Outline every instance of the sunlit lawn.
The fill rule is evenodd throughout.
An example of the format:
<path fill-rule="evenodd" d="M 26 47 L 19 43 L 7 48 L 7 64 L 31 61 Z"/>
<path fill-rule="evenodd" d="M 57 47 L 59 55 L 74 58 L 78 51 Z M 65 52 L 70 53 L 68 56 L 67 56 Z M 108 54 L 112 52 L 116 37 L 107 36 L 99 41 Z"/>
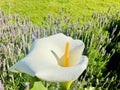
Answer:
<path fill-rule="evenodd" d="M 19 13 L 21 17 L 25 15 L 30 17 L 33 23 L 33 24 L 38 25 L 42 24 L 41 23 L 41 21 L 43 17 L 49 15 L 47 14 L 52 14 L 54 18 L 55 17 L 60 13 L 62 7 L 66 8 L 66 12 L 65 12 L 66 14 L 71 13 L 72 13 L 72 16 L 73 20 L 74 20 L 79 17 L 79 18 L 84 19 L 81 17 L 86 16 L 87 18 L 91 17 L 92 13 L 95 12 L 104 12 L 108 13 L 107 12 L 110 7 L 113 8 L 112 10 L 116 9 L 115 10 L 115 11 L 119 10 L 120 6 L 120 1 L 118 0 L 96 0 L 98 1 L 94 0 L 1 0 L 0 3 L 0 8 L 5 10 L 8 13 L 9 12 L 13 14 L 15 13 Z M 8 6 L 10 6 L 9 10 L 8 7 Z M 82 19 L 81 21 L 83 21 Z"/>

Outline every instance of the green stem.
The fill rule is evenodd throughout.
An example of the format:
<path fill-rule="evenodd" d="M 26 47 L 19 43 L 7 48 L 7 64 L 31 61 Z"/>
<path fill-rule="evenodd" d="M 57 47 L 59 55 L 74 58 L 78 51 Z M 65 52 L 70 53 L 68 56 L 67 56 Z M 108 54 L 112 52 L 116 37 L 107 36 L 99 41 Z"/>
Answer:
<path fill-rule="evenodd" d="M 69 90 L 71 85 L 74 80 L 70 80 L 72 81 L 65 82 L 61 82 L 60 85 L 61 86 L 59 90 Z"/>

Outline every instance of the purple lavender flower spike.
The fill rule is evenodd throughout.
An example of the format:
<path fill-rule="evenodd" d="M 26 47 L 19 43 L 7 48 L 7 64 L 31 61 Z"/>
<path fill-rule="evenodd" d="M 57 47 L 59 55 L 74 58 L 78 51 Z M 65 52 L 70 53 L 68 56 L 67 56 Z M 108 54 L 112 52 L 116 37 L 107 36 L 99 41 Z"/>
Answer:
<path fill-rule="evenodd" d="M 4 90 L 4 87 L 0 79 L 0 90 Z"/>
<path fill-rule="evenodd" d="M 39 31 L 37 30 L 34 32 L 34 35 L 37 39 L 38 37 Z"/>
<path fill-rule="evenodd" d="M 9 29 L 11 32 L 14 28 L 14 26 L 12 25 L 11 26 L 10 24 Z"/>
<path fill-rule="evenodd" d="M 25 84 L 25 90 L 29 90 L 30 86 L 30 84 L 31 83 L 27 82 Z"/>
<path fill-rule="evenodd" d="M 14 37 L 16 36 L 14 30 L 12 33 L 13 38 Z"/>
<path fill-rule="evenodd" d="M 32 38 L 32 42 L 33 42 L 37 39 L 33 34 Z"/>
<path fill-rule="evenodd" d="M 1 44 L 1 48 L 2 52 L 5 52 L 6 50 L 6 46 L 3 44 Z"/>
<path fill-rule="evenodd" d="M 26 26 L 22 25 L 21 30 L 22 28 L 22 32 L 25 36 L 26 32 Z"/>
<path fill-rule="evenodd" d="M 0 25 L 4 24 L 3 23 L 3 19 L 1 17 L 0 19 Z"/>
<path fill-rule="evenodd" d="M 2 16 L 6 15 L 5 14 L 3 9 L 1 12 Z"/>
<path fill-rule="evenodd" d="M 0 12 L 0 18 L 2 18 L 2 14 Z"/>
<path fill-rule="evenodd" d="M 7 17 L 5 15 L 3 19 L 4 23 L 7 23 L 8 21 Z"/>

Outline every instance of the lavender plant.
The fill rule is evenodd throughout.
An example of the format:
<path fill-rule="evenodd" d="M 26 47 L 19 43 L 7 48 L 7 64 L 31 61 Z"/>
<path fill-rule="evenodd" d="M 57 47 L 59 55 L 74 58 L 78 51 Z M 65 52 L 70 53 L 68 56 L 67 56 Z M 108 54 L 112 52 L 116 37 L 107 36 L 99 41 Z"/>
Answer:
<path fill-rule="evenodd" d="M 2 82 L 4 86 L 5 90 L 28 90 L 31 86 L 32 88 L 33 82 L 32 77 L 22 73 L 15 73 L 8 71 L 9 67 L 16 63 L 19 60 L 28 54 L 30 46 L 34 40 L 40 38 L 44 37 L 58 33 L 63 33 L 72 37 L 75 38 L 83 40 L 86 46 L 85 47 L 84 54 L 88 56 L 89 60 L 89 64 L 87 70 L 80 76 L 79 80 L 76 80 L 74 84 L 71 86 L 71 90 L 84 90 L 92 88 L 95 89 L 101 90 L 106 89 L 110 89 L 110 90 L 114 89 L 118 89 L 120 87 L 118 83 L 116 83 L 117 78 L 117 74 L 111 77 L 108 77 L 111 72 L 107 73 L 104 73 L 106 69 L 106 65 L 109 60 L 115 52 L 115 48 L 111 48 L 110 52 L 106 52 L 106 47 L 110 44 L 113 39 L 114 38 L 108 37 L 110 36 L 109 32 L 104 28 L 110 25 L 110 21 L 113 20 L 114 16 L 119 17 L 117 13 L 109 15 L 105 13 L 93 13 L 93 14 L 90 19 L 82 18 L 78 18 L 77 17 L 76 21 L 72 19 L 72 14 L 71 12 L 69 16 L 65 15 L 64 8 L 59 12 L 61 13 L 57 17 L 53 17 L 52 15 L 45 16 L 41 22 L 41 26 L 34 26 L 30 20 L 30 18 L 25 16 L 22 20 L 19 15 L 19 14 L 10 15 L 6 15 L 4 11 L 0 11 L 0 64 L 0 75 L 1 75 L 0 79 Z M 60 87 L 58 83 L 54 83 L 43 81 L 41 80 L 46 87 L 50 90 L 56 90 Z M 86 22 L 81 22 L 82 19 Z"/>

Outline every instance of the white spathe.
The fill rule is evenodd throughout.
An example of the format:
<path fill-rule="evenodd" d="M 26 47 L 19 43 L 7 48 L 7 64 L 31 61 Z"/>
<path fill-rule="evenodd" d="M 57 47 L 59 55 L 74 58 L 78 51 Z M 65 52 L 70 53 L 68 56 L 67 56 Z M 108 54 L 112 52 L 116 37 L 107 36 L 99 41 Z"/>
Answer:
<path fill-rule="evenodd" d="M 80 40 L 74 40 L 70 37 L 63 35 L 65 34 L 59 33 L 61 34 L 58 34 L 47 37 L 40 39 L 35 40 L 32 45 L 30 51 L 28 55 L 17 63 L 10 68 L 11 71 L 20 71 L 39 78 L 47 81 L 60 82 L 64 82 L 77 79 L 82 73 L 86 68 L 88 64 L 88 59 L 87 57 L 82 55 L 82 53 L 84 49 L 84 43 Z M 66 44 L 68 42 L 70 42 L 70 49 L 69 62 L 68 60 L 69 67 L 63 67 L 63 61 Z"/>

